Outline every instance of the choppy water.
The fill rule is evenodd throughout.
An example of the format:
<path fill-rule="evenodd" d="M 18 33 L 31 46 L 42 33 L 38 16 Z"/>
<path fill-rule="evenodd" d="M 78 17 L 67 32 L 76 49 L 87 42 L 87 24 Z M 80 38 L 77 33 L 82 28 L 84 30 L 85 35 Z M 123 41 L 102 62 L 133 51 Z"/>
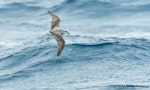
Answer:
<path fill-rule="evenodd" d="M 0 3 L 0 90 L 150 90 L 150 67 L 150 18 L 150 1 L 146 0 L 56 0 L 24 0 L 26 1 L 18 0 L 1 0 Z M 54 38 L 50 36 L 43 35 L 42 33 L 47 31 L 50 27 L 51 18 L 46 11 L 49 10 L 53 12 L 61 18 L 61 24 L 60 26 L 70 32 L 70 35 L 63 36 L 66 41 L 66 45 L 60 57 L 56 57 L 57 44 Z"/>

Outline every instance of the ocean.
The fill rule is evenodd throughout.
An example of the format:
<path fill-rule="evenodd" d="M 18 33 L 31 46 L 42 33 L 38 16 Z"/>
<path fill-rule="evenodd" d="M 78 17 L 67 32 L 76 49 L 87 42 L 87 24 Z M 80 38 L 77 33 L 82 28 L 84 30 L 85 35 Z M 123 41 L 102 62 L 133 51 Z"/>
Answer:
<path fill-rule="evenodd" d="M 1 0 L 0 3 L 0 90 L 150 90 L 150 28 L 150 0 L 23 0 Z M 51 27 L 51 23 L 52 17 L 48 14 L 47 10 L 49 10 L 61 18 L 60 27 L 66 30 L 71 34 L 67 35 L 63 35 L 66 44 L 64 49 L 59 57 L 57 57 L 57 43 L 54 37 L 43 34 L 48 31 Z"/>

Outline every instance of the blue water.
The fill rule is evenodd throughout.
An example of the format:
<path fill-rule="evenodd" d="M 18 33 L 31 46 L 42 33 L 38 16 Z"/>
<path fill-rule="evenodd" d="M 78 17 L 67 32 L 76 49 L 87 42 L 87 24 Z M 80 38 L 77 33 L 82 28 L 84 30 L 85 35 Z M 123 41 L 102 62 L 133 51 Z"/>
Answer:
<path fill-rule="evenodd" d="M 24 0 L 1 0 L 0 3 L 0 90 L 150 90 L 150 28 L 150 1 L 148 0 Z M 60 26 L 66 30 L 71 34 L 69 35 L 65 35 L 64 38 L 66 42 L 66 45 L 63 51 L 59 57 L 57 57 L 57 44 L 53 36 L 49 36 L 42 34 L 49 30 L 51 26 L 51 18 L 47 11 L 49 10 L 51 11 L 60 17 L 61 21 Z"/>

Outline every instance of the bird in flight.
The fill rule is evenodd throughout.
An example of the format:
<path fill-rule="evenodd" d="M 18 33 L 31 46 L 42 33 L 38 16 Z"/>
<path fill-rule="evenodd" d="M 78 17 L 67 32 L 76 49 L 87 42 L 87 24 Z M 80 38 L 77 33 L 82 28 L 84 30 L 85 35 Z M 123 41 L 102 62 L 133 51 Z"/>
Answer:
<path fill-rule="evenodd" d="M 53 12 L 48 11 L 49 15 L 50 14 L 52 18 L 51 25 L 51 29 L 45 34 L 52 34 L 55 38 L 58 44 L 57 56 L 59 56 L 61 53 L 65 45 L 65 42 L 62 36 L 62 35 L 66 33 L 68 34 L 70 33 L 64 30 L 59 27 L 60 20 L 59 17 L 52 13 Z"/>

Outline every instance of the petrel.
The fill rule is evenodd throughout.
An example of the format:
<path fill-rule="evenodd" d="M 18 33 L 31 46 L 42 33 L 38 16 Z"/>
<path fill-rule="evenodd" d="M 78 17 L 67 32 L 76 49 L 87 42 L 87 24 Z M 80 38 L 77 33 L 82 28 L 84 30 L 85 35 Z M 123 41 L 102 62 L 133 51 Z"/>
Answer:
<path fill-rule="evenodd" d="M 60 19 L 59 17 L 52 13 L 53 12 L 48 11 L 49 15 L 50 14 L 52 18 L 51 25 L 51 29 L 46 33 L 48 34 L 52 34 L 55 38 L 58 44 L 57 56 L 59 56 L 61 53 L 65 45 L 65 42 L 62 36 L 62 35 L 66 33 L 69 34 L 69 32 L 64 30 L 59 27 Z"/>

